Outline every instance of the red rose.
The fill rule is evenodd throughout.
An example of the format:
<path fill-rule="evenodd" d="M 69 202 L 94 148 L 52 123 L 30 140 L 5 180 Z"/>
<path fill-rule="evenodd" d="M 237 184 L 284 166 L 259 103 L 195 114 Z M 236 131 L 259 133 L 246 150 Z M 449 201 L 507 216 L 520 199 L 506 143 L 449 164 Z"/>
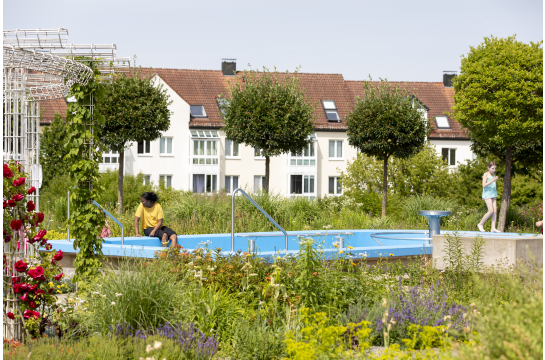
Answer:
<path fill-rule="evenodd" d="M 16 205 L 16 201 L 15 201 L 11 199 L 9 200 L 8 201 L 8 206 L 13 207 L 17 206 Z"/>
<path fill-rule="evenodd" d="M 26 272 L 27 268 L 27 263 L 21 260 L 18 260 L 14 265 L 16 271 L 19 272 Z"/>
<path fill-rule="evenodd" d="M 53 258 L 55 261 L 59 261 L 63 259 L 63 254 L 62 250 L 59 250 L 54 256 Z"/>
<path fill-rule="evenodd" d="M 32 293 L 35 293 L 36 289 L 37 291 L 38 284 L 36 284 L 34 285 L 29 287 L 28 291 Z"/>
<path fill-rule="evenodd" d="M 38 224 L 42 222 L 43 222 L 44 218 L 44 214 L 42 213 L 37 213 L 37 219 L 36 224 Z"/>
<path fill-rule="evenodd" d="M 5 178 L 9 178 L 13 177 L 11 170 L 7 164 L 4 164 L 3 169 L 3 175 Z"/>
<path fill-rule="evenodd" d="M 52 293 L 54 289 L 52 288 L 51 287 L 48 291 L 49 295 L 50 294 Z"/>
<path fill-rule="evenodd" d="M 13 285 L 13 289 L 14 293 L 20 293 L 21 291 L 21 285 L 23 284 L 14 283 Z"/>
<path fill-rule="evenodd" d="M 27 207 L 27 211 L 30 212 L 34 210 L 35 210 L 36 206 L 33 202 L 32 200 L 28 202 L 26 206 Z"/>
<path fill-rule="evenodd" d="M 31 301 L 29 304 L 29 306 L 32 310 L 33 309 L 36 307 L 35 303 Z"/>
<path fill-rule="evenodd" d="M 58 281 L 59 280 L 63 277 L 63 273 L 60 273 L 60 274 L 54 277 L 54 279 Z"/>
<path fill-rule="evenodd" d="M 25 293 L 19 298 L 24 302 L 26 302 L 28 300 L 28 296 L 27 293 Z"/>
<path fill-rule="evenodd" d="M 18 230 L 22 227 L 22 223 L 21 220 L 12 220 L 10 224 L 10 227 L 14 230 Z"/>
<path fill-rule="evenodd" d="M 27 180 L 23 177 L 21 177 L 13 181 L 13 186 L 20 186 L 24 184 L 25 184 L 25 180 Z"/>
<path fill-rule="evenodd" d="M 27 192 L 28 196 L 29 195 L 33 194 L 36 190 L 36 189 L 33 185 Z"/>
<path fill-rule="evenodd" d="M 45 245 L 45 249 L 47 250 L 51 250 L 52 249 L 52 245 L 48 243 L 48 244 Z"/>
<path fill-rule="evenodd" d="M 18 201 L 22 200 L 24 197 L 24 195 L 20 194 L 14 194 L 12 197 L 13 200 Z"/>
<path fill-rule="evenodd" d="M 3 209 L 7 209 L 5 208 L 8 206 L 6 201 L 3 201 Z"/>
<path fill-rule="evenodd" d="M 11 312 L 9 312 L 6 314 L 8 318 L 13 320 L 14 318 L 15 320 L 15 317 L 13 313 Z"/>
<path fill-rule="evenodd" d="M 40 316 L 41 315 L 37 312 L 28 309 L 24 311 L 23 316 L 26 320 L 27 319 L 34 317 L 39 318 Z"/>
<path fill-rule="evenodd" d="M 36 289 L 35 294 L 38 295 L 45 294 L 45 291 L 41 289 Z"/>
<path fill-rule="evenodd" d="M 33 239 L 28 241 L 31 243 L 34 243 L 38 241 L 41 241 L 46 234 L 47 232 L 47 230 L 43 229 L 45 230 L 41 230 L 37 235 L 32 238 Z"/>
<path fill-rule="evenodd" d="M 4 239 L 5 243 L 7 243 L 11 241 L 11 237 L 10 235 L 6 235 Z"/>
<path fill-rule="evenodd" d="M 40 266 L 36 266 L 38 267 L 28 270 L 27 274 L 34 279 L 37 279 L 43 276 L 44 272 L 44 271 L 43 267 Z"/>

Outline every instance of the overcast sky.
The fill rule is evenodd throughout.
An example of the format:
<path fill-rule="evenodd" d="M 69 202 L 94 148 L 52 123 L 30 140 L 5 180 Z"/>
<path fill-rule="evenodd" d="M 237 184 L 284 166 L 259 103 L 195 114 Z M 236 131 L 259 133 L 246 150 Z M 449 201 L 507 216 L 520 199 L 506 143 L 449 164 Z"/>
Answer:
<path fill-rule="evenodd" d="M 539 0 L 404 1 L 342 1 L 292 0 L 288 1 L 230 0 L 217 1 L 195 0 L 134 0 L 130 1 L 110 0 L 77 1 L 71 0 L 3 0 L 3 29 L 66 28 L 69 32 L 68 42 L 75 44 L 117 44 L 118 56 L 137 56 L 137 65 L 159 68 L 174 68 L 220 70 L 222 58 L 237 58 L 237 70 L 247 68 L 248 62 L 254 68 L 266 67 L 292 71 L 299 65 L 302 72 L 341 73 L 348 80 L 361 80 L 370 75 L 375 79 L 380 77 L 398 81 L 442 81 L 442 70 L 459 70 L 461 56 L 469 51 L 471 46 L 478 46 L 485 36 L 507 37 L 517 33 L 517 39 L 524 42 L 543 40 L 543 2 Z"/>

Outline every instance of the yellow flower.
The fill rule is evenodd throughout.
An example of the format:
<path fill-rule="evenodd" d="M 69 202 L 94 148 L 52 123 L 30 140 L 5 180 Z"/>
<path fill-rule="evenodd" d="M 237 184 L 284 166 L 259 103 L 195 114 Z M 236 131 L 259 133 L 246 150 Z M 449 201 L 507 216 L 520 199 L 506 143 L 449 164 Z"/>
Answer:
<path fill-rule="evenodd" d="M 351 246 L 348 246 L 348 249 L 355 249 Z"/>
<path fill-rule="evenodd" d="M 63 293 L 59 290 L 57 290 L 57 293 Z"/>
<path fill-rule="evenodd" d="M 353 266 L 357 266 L 357 264 L 356 263 L 352 263 Z"/>
<path fill-rule="evenodd" d="M 341 250 L 340 249 L 339 254 L 341 254 L 345 251 Z"/>
<path fill-rule="evenodd" d="M 59 285 L 57 285 L 57 288 L 61 288 L 61 286 Z"/>
<path fill-rule="evenodd" d="M 338 248 L 338 245 L 336 244 L 332 245 L 337 248 Z"/>
<path fill-rule="evenodd" d="M 394 254 L 390 253 L 389 256 L 394 256 Z"/>

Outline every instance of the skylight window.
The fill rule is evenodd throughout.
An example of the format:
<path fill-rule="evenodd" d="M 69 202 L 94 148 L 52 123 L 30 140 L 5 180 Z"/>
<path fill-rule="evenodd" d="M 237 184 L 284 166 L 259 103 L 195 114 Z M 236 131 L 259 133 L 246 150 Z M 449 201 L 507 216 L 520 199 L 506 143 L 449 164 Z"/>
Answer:
<path fill-rule="evenodd" d="M 191 137 L 196 138 L 219 138 L 219 135 L 217 131 L 199 130 L 191 130 Z"/>
<path fill-rule="evenodd" d="M 450 129 L 451 127 L 447 116 L 437 116 L 435 117 L 437 128 L 440 129 Z"/>
<path fill-rule="evenodd" d="M 322 100 L 322 104 L 328 121 L 336 122 L 340 122 L 341 120 L 334 100 Z"/>
<path fill-rule="evenodd" d="M 206 113 L 203 105 L 191 105 L 190 108 L 191 116 L 193 117 L 197 117 L 201 118 L 203 117 L 207 117 L 207 115 Z"/>
<path fill-rule="evenodd" d="M 224 116 L 226 108 L 229 107 L 229 100 L 225 98 L 216 98 L 216 100 L 220 111 Z"/>

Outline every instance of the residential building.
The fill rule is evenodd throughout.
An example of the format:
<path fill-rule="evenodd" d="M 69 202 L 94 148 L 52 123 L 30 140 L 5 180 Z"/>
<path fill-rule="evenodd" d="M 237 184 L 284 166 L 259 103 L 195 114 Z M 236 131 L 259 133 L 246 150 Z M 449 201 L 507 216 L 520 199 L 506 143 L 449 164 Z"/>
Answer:
<path fill-rule="evenodd" d="M 201 193 L 211 193 L 225 188 L 229 193 L 238 186 L 254 192 L 262 189 L 265 172 L 265 160 L 258 150 L 227 140 L 223 131 L 222 114 L 218 97 L 227 92 L 226 88 L 236 66 L 234 62 L 222 62 L 223 70 L 151 69 L 154 81 L 165 88 L 171 100 L 171 126 L 160 139 L 131 144 L 125 155 L 125 174 L 145 174 L 145 181 Z M 311 135 L 312 143 L 299 154 L 286 154 L 271 158 L 270 191 L 287 196 L 302 196 L 310 198 L 342 194 L 342 188 L 338 180 L 341 172 L 345 170 L 349 161 L 356 157 L 358 151 L 348 144 L 346 118 L 356 102 L 356 96 L 363 96 L 363 81 L 346 81 L 341 74 L 322 74 L 298 73 L 301 86 L 316 105 L 315 118 L 315 132 Z M 430 142 L 436 145 L 438 151 L 452 167 L 473 157 L 469 147 L 470 142 L 458 123 L 447 114 L 453 106 L 453 90 L 448 81 L 431 83 L 427 82 L 413 82 L 400 84 L 409 88 L 423 105 L 422 116 L 433 121 L 433 130 L 429 137 Z M 101 170 L 117 167 L 116 154 L 104 153 Z M 52 109 L 44 110 L 43 123 L 52 117 Z M 57 100 L 53 105 L 61 108 L 63 102 Z"/>

